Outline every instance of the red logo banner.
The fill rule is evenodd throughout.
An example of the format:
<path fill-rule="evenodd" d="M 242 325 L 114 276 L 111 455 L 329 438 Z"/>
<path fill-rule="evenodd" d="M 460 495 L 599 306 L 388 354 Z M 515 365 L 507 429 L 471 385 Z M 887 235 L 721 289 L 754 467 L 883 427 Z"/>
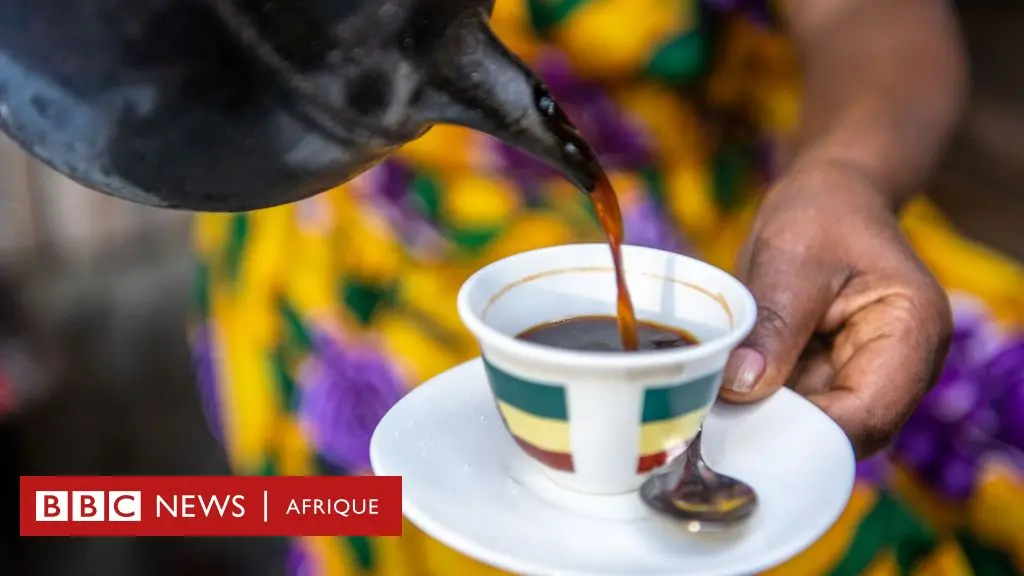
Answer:
<path fill-rule="evenodd" d="M 20 477 L 20 534 L 24 536 L 399 536 L 402 528 L 401 478 L 377 476 L 327 477 Z"/>

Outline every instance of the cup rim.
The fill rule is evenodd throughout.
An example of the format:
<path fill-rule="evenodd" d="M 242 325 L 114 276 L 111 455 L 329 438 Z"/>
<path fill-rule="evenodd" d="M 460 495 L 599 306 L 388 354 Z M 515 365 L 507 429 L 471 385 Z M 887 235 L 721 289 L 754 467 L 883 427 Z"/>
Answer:
<path fill-rule="evenodd" d="M 691 267 L 703 268 L 721 277 L 722 283 L 736 288 L 740 302 L 730 302 L 729 307 L 750 309 L 745 318 L 737 318 L 738 322 L 723 335 L 694 345 L 670 350 L 622 352 L 582 351 L 556 348 L 518 339 L 490 326 L 470 307 L 470 294 L 482 277 L 509 260 L 527 254 L 564 251 L 575 248 L 601 246 L 608 248 L 606 243 L 575 243 L 548 247 L 522 252 L 491 263 L 474 272 L 461 286 L 457 299 L 457 310 L 465 326 L 482 343 L 493 343 L 507 353 L 521 360 L 546 364 L 585 368 L 634 368 L 651 369 L 686 363 L 737 347 L 752 331 L 757 315 L 757 302 L 743 283 L 726 271 L 693 257 L 655 248 L 622 244 L 622 250 L 661 252 L 684 261 Z"/>

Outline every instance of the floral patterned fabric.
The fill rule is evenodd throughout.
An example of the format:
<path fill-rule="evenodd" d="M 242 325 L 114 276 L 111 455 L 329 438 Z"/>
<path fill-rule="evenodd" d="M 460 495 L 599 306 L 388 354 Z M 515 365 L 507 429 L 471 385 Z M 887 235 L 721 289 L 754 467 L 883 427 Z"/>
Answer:
<path fill-rule="evenodd" d="M 477 354 L 475 343 L 459 322 L 454 301 L 460 284 L 476 269 L 502 257 L 543 246 L 602 239 L 587 199 L 544 165 L 484 135 L 442 125 L 402 149 L 397 156 L 342 187 L 297 204 L 245 214 L 200 215 L 196 225 L 197 272 L 192 336 L 204 410 L 238 474 L 368 474 L 368 440 L 379 418 L 407 389 Z M 493 23 L 499 35 L 539 72 L 602 157 L 623 204 L 628 242 L 694 254 L 722 268 L 730 268 L 755 210 L 758 193 L 773 175 L 775 144 L 794 125 L 799 110 L 797 65 L 771 4 L 741 0 L 498 0 Z M 1024 363 L 1019 326 L 1024 325 L 1024 274 L 1018 265 L 960 238 L 923 199 L 904 215 L 907 235 L 945 285 L 958 294 L 958 340 L 943 379 L 888 454 L 861 465 L 862 479 L 844 515 L 830 532 L 803 554 L 771 574 L 1014 574 L 1024 567 L 1024 534 L 1016 517 L 1024 511 L 1024 478 L 1017 450 L 1024 447 Z M 296 541 L 287 568 L 294 575 L 408 575 L 499 574 L 448 549 L 408 525 L 402 538 L 313 538 Z"/>

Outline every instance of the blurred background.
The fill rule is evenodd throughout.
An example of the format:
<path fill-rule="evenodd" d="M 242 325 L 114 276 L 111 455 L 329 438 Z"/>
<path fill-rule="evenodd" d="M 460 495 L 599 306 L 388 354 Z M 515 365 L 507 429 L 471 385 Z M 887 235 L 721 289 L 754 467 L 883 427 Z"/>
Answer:
<path fill-rule="evenodd" d="M 189 215 L 140 207 L 89 192 L 25 156 L 11 142 L 0 139 L 0 338 L 13 353 L 35 357 L 34 363 L 9 362 L 13 393 L 0 398 L 2 449 L 8 479 L 23 474 L 228 474 L 224 453 L 209 433 L 200 408 L 185 337 L 185 315 L 192 270 Z M 1024 5 L 1014 2 L 978 2 L 960 8 L 974 75 L 972 102 L 957 138 L 928 189 L 934 200 L 966 235 L 1024 262 L 1024 69 L 1017 60 L 1024 49 Z M 64 576 L 94 574 L 109 576 L 208 574 L 281 574 L 286 549 L 274 541 L 234 539 L 147 540 L 81 539 L 6 543 L 18 575 Z"/>
<path fill-rule="evenodd" d="M 0 423 L 5 476 L 32 474 L 229 474 L 224 453 L 211 436 L 196 398 L 194 377 L 185 338 L 186 302 L 191 275 L 189 218 L 187 214 L 148 209 L 89 192 L 23 154 L 12 142 L 0 139 L 0 325 L 0 337 L 13 336 L 19 353 L 30 350 L 37 360 L 27 367 L 16 361 L 5 363 L 16 397 L 0 399 L 0 411 L 11 414 Z M 15 549 L 17 572 L 0 569 L 5 574 L 132 576 L 146 574 L 281 574 L 284 550 L 265 541 L 226 539 L 55 539 L 22 542 Z"/>

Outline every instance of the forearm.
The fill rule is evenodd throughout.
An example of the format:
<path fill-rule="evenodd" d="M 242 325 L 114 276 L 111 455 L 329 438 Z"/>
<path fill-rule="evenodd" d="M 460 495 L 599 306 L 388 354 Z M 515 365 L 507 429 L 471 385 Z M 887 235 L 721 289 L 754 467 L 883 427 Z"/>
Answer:
<path fill-rule="evenodd" d="M 857 174 L 886 196 L 886 200 L 896 209 L 917 190 L 955 126 L 965 96 L 966 68 L 958 29 L 952 9 L 943 0 L 791 0 L 790 24 L 804 65 L 804 111 L 796 142 L 795 166 L 828 165 Z"/>

